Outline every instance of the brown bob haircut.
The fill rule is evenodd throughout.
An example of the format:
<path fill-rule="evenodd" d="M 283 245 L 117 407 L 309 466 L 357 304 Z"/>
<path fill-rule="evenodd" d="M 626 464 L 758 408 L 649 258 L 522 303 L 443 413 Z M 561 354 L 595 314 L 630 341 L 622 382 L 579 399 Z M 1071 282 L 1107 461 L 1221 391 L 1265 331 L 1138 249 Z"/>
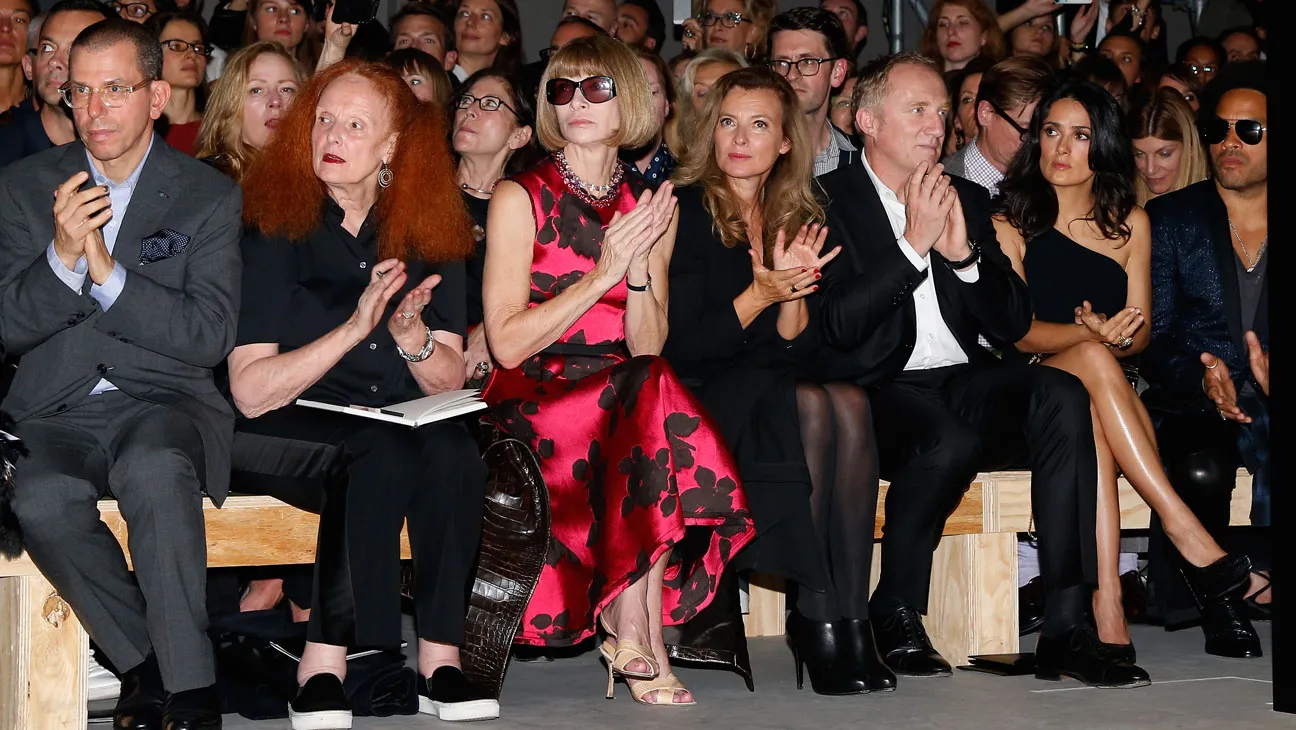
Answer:
<path fill-rule="evenodd" d="M 537 101 L 537 135 L 541 144 L 550 151 L 562 149 L 567 143 L 558 122 L 555 107 L 547 101 L 546 88 L 551 79 L 566 78 L 578 81 L 591 76 L 606 75 L 613 79 L 619 104 L 620 128 L 609 137 L 607 145 L 619 148 L 639 148 L 651 142 L 656 136 L 657 128 L 648 80 L 635 52 L 623 43 L 604 34 L 575 40 L 554 53 L 542 78 Z"/>
<path fill-rule="evenodd" d="M 264 154 L 258 155 L 243 180 L 245 224 L 266 234 L 301 242 L 319 226 L 329 191 L 313 170 L 312 134 L 318 105 L 325 88 L 342 77 L 357 76 L 367 81 L 384 100 L 391 130 L 398 137 L 388 166 L 394 178 L 390 188 L 379 188 L 376 203 L 379 259 L 421 260 L 435 262 L 463 259 L 474 249 L 467 212 L 457 187 L 441 109 L 420 102 L 396 71 L 385 64 L 348 58 L 314 74 L 296 98 Z"/>

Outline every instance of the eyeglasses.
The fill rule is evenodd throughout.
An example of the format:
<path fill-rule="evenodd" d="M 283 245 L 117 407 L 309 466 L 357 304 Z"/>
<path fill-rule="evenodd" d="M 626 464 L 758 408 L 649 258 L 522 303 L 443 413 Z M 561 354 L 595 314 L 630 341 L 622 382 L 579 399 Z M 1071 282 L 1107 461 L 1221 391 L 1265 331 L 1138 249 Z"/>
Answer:
<path fill-rule="evenodd" d="M 613 77 L 605 76 L 592 76 L 579 81 L 563 78 L 550 79 L 546 86 L 546 98 L 549 103 L 558 106 L 569 104 L 573 99 L 578 87 L 585 100 L 592 104 L 600 104 L 608 102 L 617 95 L 615 83 Z"/>
<path fill-rule="evenodd" d="M 131 19 L 139 20 L 146 19 L 156 11 L 146 3 L 124 3 L 115 1 L 110 3 L 110 7 L 121 16 Z"/>
<path fill-rule="evenodd" d="M 1245 119 L 1233 121 L 1216 117 L 1204 121 L 1200 128 L 1204 141 L 1210 145 L 1219 144 L 1227 138 L 1230 128 L 1235 131 L 1240 141 L 1249 146 L 1253 146 L 1260 143 L 1267 128 L 1256 120 Z"/>
<path fill-rule="evenodd" d="M 1203 73 L 1213 73 L 1218 69 L 1213 65 L 1208 64 L 1200 65 L 1192 63 L 1188 63 L 1185 67 L 1195 75 L 1199 75 Z"/>
<path fill-rule="evenodd" d="M 1018 132 L 1022 139 L 1026 138 L 1028 134 L 1028 129 L 1022 126 L 998 105 L 991 101 L 987 100 L 987 102 L 997 114 Z"/>
<path fill-rule="evenodd" d="M 142 81 L 135 85 L 109 84 L 102 87 L 93 87 L 82 84 L 66 83 L 59 88 L 60 97 L 71 109 L 82 109 L 87 107 L 94 95 L 98 94 L 105 107 L 116 108 L 123 106 L 134 92 L 150 87 L 150 82 Z"/>
<path fill-rule="evenodd" d="M 498 110 L 502 107 L 508 110 L 520 118 L 517 112 L 505 102 L 496 96 L 474 97 L 469 94 L 464 94 L 457 99 L 455 103 L 456 109 L 463 110 L 470 108 L 474 103 L 482 110 L 488 112 L 493 112 Z"/>
<path fill-rule="evenodd" d="M 787 77 L 794 65 L 801 77 L 811 77 L 818 74 L 822 64 L 834 62 L 837 58 L 824 58 L 820 59 L 810 58 L 803 58 L 795 61 L 779 60 L 769 60 L 766 65 L 777 74 Z"/>
<path fill-rule="evenodd" d="M 712 13 L 708 11 L 701 14 L 698 18 L 699 24 L 704 27 L 710 27 L 720 23 L 723 27 L 732 29 L 737 27 L 742 23 L 746 22 L 748 23 L 753 22 L 751 18 L 743 15 L 738 12 L 729 12 L 721 14 Z"/>
<path fill-rule="evenodd" d="M 207 45 L 200 43 L 192 43 L 179 39 L 160 40 L 161 44 L 169 50 L 178 54 L 182 54 L 192 49 L 196 55 L 208 58 L 212 55 L 213 49 Z"/>

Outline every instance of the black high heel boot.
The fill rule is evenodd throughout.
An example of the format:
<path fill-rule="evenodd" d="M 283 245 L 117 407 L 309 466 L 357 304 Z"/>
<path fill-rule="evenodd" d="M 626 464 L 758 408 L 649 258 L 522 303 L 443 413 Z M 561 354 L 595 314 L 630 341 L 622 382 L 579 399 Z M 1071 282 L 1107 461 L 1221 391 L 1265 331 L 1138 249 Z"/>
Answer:
<path fill-rule="evenodd" d="M 853 674 L 862 677 L 870 691 L 894 691 L 897 684 L 896 675 L 882 660 L 877 650 L 871 623 L 866 619 L 851 619 L 843 618 L 837 620 L 834 625 L 844 644 L 850 648 L 850 655 L 854 669 Z"/>
<path fill-rule="evenodd" d="M 1247 615 L 1244 600 L 1252 565 L 1248 556 L 1229 554 L 1211 564 L 1200 568 L 1188 565 L 1180 569 L 1201 612 L 1206 639 L 1205 650 L 1208 654 L 1237 658 L 1263 657 L 1261 643 Z"/>
<path fill-rule="evenodd" d="M 870 689 L 865 679 L 853 671 L 850 648 L 843 637 L 839 636 L 833 624 L 807 619 L 794 608 L 789 615 L 786 631 L 796 667 L 797 688 L 802 690 L 804 678 L 803 669 L 808 667 L 812 689 L 815 693 L 825 695 L 848 695 L 868 693 Z"/>

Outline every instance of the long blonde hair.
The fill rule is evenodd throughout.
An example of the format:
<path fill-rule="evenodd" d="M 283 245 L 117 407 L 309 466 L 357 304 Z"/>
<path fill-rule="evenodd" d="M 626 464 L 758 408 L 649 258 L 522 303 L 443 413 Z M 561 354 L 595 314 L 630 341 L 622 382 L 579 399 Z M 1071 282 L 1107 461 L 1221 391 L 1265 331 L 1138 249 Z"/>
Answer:
<path fill-rule="evenodd" d="M 221 76 L 211 87 L 204 116 L 197 138 L 197 159 L 210 159 L 238 181 L 256 151 L 242 139 L 242 125 L 246 88 L 251 67 L 260 56 L 267 54 L 278 55 L 290 63 L 299 87 L 305 81 L 299 62 L 279 43 L 274 41 L 259 41 L 239 50 L 227 59 Z"/>
<path fill-rule="evenodd" d="M 780 101 L 782 134 L 790 143 L 790 150 L 776 161 L 765 183 L 759 203 L 762 220 L 761 240 L 766 265 L 771 265 L 771 255 L 779 230 L 791 238 L 802 225 L 825 222 L 824 209 L 813 193 L 813 167 L 815 152 L 797 96 L 786 79 L 765 67 L 742 68 L 721 78 L 708 95 L 693 140 L 673 180 L 679 185 L 702 184 L 705 208 L 713 216 L 713 229 L 728 248 L 750 241 L 743 211 L 716 159 L 715 132 L 725 98 L 733 91 L 772 91 Z"/>
<path fill-rule="evenodd" d="M 1179 142 L 1182 146 L 1180 164 L 1170 192 L 1175 191 L 1208 178 L 1210 170 L 1205 149 L 1201 142 L 1192 109 L 1176 90 L 1168 88 L 1160 88 L 1129 113 L 1126 122 L 1126 129 L 1131 141 L 1151 137 L 1170 142 Z M 1138 204 L 1144 205 L 1154 196 L 1141 175 L 1137 175 L 1135 182 Z"/>

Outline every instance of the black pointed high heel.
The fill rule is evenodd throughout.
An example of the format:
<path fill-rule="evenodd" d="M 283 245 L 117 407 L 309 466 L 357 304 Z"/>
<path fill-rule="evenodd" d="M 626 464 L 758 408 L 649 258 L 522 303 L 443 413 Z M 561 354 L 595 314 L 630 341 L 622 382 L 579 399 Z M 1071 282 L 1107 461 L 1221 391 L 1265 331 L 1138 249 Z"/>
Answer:
<path fill-rule="evenodd" d="M 1203 621 L 1202 626 L 1206 637 L 1205 650 L 1208 654 L 1236 658 L 1252 658 L 1264 656 L 1259 638 L 1247 615 L 1245 597 L 1252 567 L 1249 556 L 1229 554 L 1205 567 L 1184 566 L 1180 569 L 1200 610 Z"/>
<path fill-rule="evenodd" d="M 819 622 L 808 619 L 793 608 L 787 623 L 787 638 L 791 647 L 796 668 L 797 688 L 803 689 L 805 672 L 808 668 L 811 687 L 816 694 L 831 695 L 843 695 L 862 694 L 870 691 L 867 681 L 855 671 L 852 665 L 850 649 L 838 634 L 831 622 Z"/>

